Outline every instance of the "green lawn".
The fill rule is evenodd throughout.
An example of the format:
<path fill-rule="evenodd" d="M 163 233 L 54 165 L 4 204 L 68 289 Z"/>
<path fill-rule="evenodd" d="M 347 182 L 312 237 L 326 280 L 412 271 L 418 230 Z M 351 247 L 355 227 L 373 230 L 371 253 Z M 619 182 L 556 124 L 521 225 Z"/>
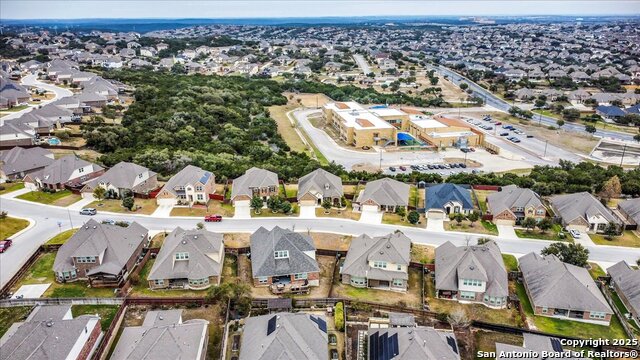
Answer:
<path fill-rule="evenodd" d="M 14 293 L 21 285 L 36 284 L 50 284 L 50 286 L 43 295 L 43 297 L 114 297 L 114 288 L 92 288 L 88 287 L 88 283 L 84 281 L 78 281 L 62 284 L 55 281 L 53 270 L 53 264 L 55 260 L 56 252 L 42 254 L 34 264 L 29 269 L 26 275 L 16 284 L 12 290 Z"/>
<path fill-rule="evenodd" d="M 502 254 L 502 257 L 507 271 L 518 271 L 518 262 L 515 256 L 507 254 Z"/>
<path fill-rule="evenodd" d="M 205 297 L 207 290 L 153 290 L 149 288 L 148 282 L 147 278 L 153 266 L 155 259 L 149 259 L 141 271 L 138 284 L 132 286 L 130 296 L 139 296 L 162 297 Z"/>
<path fill-rule="evenodd" d="M 70 229 L 59 233 L 46 242 L 46 245 L 53 245 L 64 244 L 72 235 L 76 233 L 78 229 L 74 229 Z"/>
<path fill-rule="evenodd" d="M 25 320 L 29 313 L 31 312 L 32 308 L 31 306 L 20 306 L 18 307 L 12 307 L 0 308 L 0 338 L 3 336 L 13 323 Z"/>
<path fill-rule="evenodd" d="M 101 330 L 106 331 L 114 319 L 119 307 L 120 306 L 114 305 L 73 305 L 71 309 L 74 318 L 81 315 L 99 315 L 101 319 Z"/>
<path fill-rule="evenodd" d="M 625 339 L 626 335 L 620 323 L 618 318 L 614 315 L 609 326 L 592 324 L 569 320 L 565 320 L 542 316 L 533 315 L 532 307 L 525 290 L 524 285 L 519 283 L 517 286 L 517 292 L 525 312 L 528 318 L 532 319 L 536 327 L 541 331 L 556 334 L 581 338 L 594 338 L 617 339 Z"/>
<path fill-rule="evenodd" d="M 252 208 L 250 212 L 251 217 L 295 217 L 299 216 L 299 209 L 298 205 L 294 203 L 292 206 L 291 212 L 289 214 L 285 214 L 281 212 L 277 212 L 275 213 L 271 210 L 267 208 L 265 208 L 261 209 L 259 214 L 256 214 L 254 210 Z"/>
<path fill-rule="evenodd" d="M 67 206 L 81 199 L 81 195 L 74 194 L 68 190 L 63 190 L 52 193 L 46 193 L 42 191 L 34 191 L 24 194 L 18 196 L 17 198 L 29 201 L 50 205 Z"/>
<path fill-rule="evenodd" d="M 599 245 L 610 245 L 614 246 L 635 247 L 640 247 L 640 237 L 632 231 L 626 230 L 619 236 L 615 236 L 610 240 L 606 239 L 604 235 L 596 234 L 589 234 L 593 242 Z"/>
<path fill-rule="evenodd" d="M 519 238 L 538 239 L 554 241 L 572 241 L 569 237 L 568 233 L 564 233 L 563 238 L 558 234 L 562 232 L 562 226 L 559 224 L 553 224 L 552 228 L 544 232 L 537 229 L 528 230 L 524 229 L 515 229 L 516 234 Z"/>
<path fill-rule="evenodd" d="M 630 313 L 616 292 L 612 290 L 609 290 L 609 294 L 610 294 L 614 302 L 614 303 L 620 312 L 624 315 L 626 313 Z M 640 328 L 636 323 L 635 321 L 628 321 L 628 322 L 635 331 L 640 334 Z"/>
<path fill-rule="evenodd" d="M 361 301 L 394 305 L 403 306 L 414 308 L 420 308 L 422 299 L 421 294 L 421 276 L 420 271 L 409 267 L 409 277 L 408 284 L 409 288 L 406 293 L 394 292 L 386 290 L 382 290 L 367 288 L 359 288 L 341 283 L 341 279 L 337 276 L 333 285 L 333 296 L 338 297 L 345 297 L 357 301 Z"/>
<path fill-rule="evenodd" d="M 592 262 L 589 263 L 590 267 L 589 272 L 593 279 L 596 280 L 598 277 L 602 276 L 606 276 L 606 274 L 604 270 L 597 264 Z"/>
<path fill-rule="evenodd" d="M 382 223 L 385 224 L 397 225 L 413 227 L 426 227 L 426 222 L 423 216 L 421 214 L 419 221 L 415 224 L 411 224 L 407 219 L 405 215 L 405 218 L 401 218 L 398 214 L 384 212 L 382 219 Z"/>
<path fill-rule="evenodd" d="M 483 220 L 481 220 L 481 224 L 489 234 L 498 235 L 498 230 L 496 225 L 491 222 Z"/>
<path fill-rule="evenodd" d="M 12 236 L 18 232 L 24 229 L 29 225 L 29 221 L 10 217 L 5 217 L 7 218 L 0 219 L 0 240 L 6 239 Z"/>
<path fill-rule="evenodd" d="M 7 183 L 0 185 L 0 195 L 1 195 L 15 191 L 19 190 L 23 188 L 24 188 L 24 183 L 20 182 L 15 182 L 17 183 Z"/>
<path fill-rule="evenodd" d="M 114 212 L 118 213 L 135 214 L 144 214 L 149 215 L 153 213 L 157 208 L 156 199 L 146 199 L 134 198 L 134 209 L 136 210 L 131 211 L 127 209 L 122 206 L 122 200 L 116 199 L 105 199 L 101 201 L 94 201 L 85 207 L 94 208 L 100 211 Z"/>

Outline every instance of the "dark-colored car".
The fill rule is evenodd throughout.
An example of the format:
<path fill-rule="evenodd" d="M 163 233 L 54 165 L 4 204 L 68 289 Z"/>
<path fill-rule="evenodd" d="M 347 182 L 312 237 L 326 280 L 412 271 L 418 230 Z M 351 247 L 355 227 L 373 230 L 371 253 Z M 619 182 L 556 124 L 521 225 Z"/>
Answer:
<path fill-rule="evenodd" d="M 501 125 L 503 124 L 500 122 L 496 122 L 495 124 L 496 126 Z"/>
<path fill-rule="evenodd" d="M 396 168 L 394 167 L 389 167 L 389 170 L 392 172 L 396 172 Z"/>
<path fill-rule="evenodd" d="M 0 242 L 0 253 L 2 253 L 6 252 L 8 248 L 12 245 L 12 240 L 10 239 L 6 239 L 1 241 Z"/>
<path fill-rule="evenodd" d="M 220 215 L 205 215 L 204 220 L 206 222 L 221 222 L 222 220 L 222 216 Z"/>
<path fill-rule="evenodd" d="M 467 167 L 466 164 L 462 163 L 461 163 L 458 165 L 462 168 L 466 168 Z"/>
<path fill-rule="evenodd" d="M 535 135 L 531 135 L 529 134 L 525 136 L 528 138 L 533 138 L 534 136 Z"/>
<path fill-rule="evenodd" d="M 507 136 L 510 134 L 507 132 L 503 132 L 498 135 L 502 136 Z"/>
<path fill-rule="evenodd" d="M 92 216 L 97 214 L 97 210 L 94 208 L 84 208 L 79 211 L 80 215 L 88 215 Z"/>
<path fill-rule="evenodd" d="M 401 171 L 405 171 L 408 169 L 404 166 L 400 166 L 399 168 Z"/>

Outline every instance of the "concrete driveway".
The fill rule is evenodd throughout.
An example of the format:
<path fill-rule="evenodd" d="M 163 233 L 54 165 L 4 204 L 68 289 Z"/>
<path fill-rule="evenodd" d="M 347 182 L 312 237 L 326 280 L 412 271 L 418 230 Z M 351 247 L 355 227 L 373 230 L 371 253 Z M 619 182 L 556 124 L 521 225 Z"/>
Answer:
<path fill-rule="evenodd" d="M 86 195 L 88 196 L 84 197 L 80 200 L 68 206 L 69 210 L 79 210 L 85 207 L 96 200 L 93 196 L 94 195 Z"/>
<path fill-rule="evenodd" d="M 427 221 L 426 229 L 430 231 L 444 232 L 445 231 L 444 226 L 444 219 L 428 218 Z"/>
<path fill-rule="evenodd" d="M 251 217 L 251 210 L 250 203 L 247 199 L 242 201 L 236 201 L 234 205 L 235 209 L 234 215 L 233 219 L 250 219 Z"/>
<path fill-rule="evenodd" d="M 32 191 L 32 190 L 25 187 L 26 188 L 24 188 L 2 195 L 2 197 L 7 198 L 14 198 L 21 195 L 25 194 Z"/>
<path fill-rule="evenodd" d="M 381 224 L 382 220 L 383 212 L 371 209 L 367 209 L 366 207 L 362 210 L 360 219 L 359 221 L 363 223 L 374 224 Z"/>
<path fill-rule="evenodd" d="M 170 214 L 174 206 L 175 205 L 169 204 L 162 204 L 158 206 L 158 207 L 152 214 L 151 216 L 155 217 L 166 218 L 170 217 Z"/>
<path fill-rule="evenodd" d="M 314 205 L 301 205 L 299 209 L 300 209 L 300 212 L 299 217 L 302 218 L 316 218 L 316 212 L 315 214 L 316 206 Z"/>
<path fill-rule="evenodd" d="M 503 238 L 516 239 L 519 237 L 516 235 L 514 227 L 511 225 L 497 225 L 497 228 L 499 233 L 499 237 Z"/>

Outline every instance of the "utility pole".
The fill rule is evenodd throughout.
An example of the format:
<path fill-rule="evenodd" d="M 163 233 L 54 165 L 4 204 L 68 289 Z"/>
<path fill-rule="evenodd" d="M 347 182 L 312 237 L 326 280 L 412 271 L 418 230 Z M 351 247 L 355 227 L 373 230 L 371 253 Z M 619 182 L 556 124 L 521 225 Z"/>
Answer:
<path fill-rule="evenodd" d="M 545 146 L 544 153 L 543 157 L 546 157 L 547 148 L 548 142 L 548 140 L 545 140 Z"/>
<path fill-rule="evenodd" d="M 623 160 L 625 155 L 627 144 L 624 144 L 623 149 L 623 151 L 620 163 L 620 167 L 622 167 L 623 164 Z"/>
<path fill-rule="evenodd" d="M 68 211 L 68 215 L 70 223 L 71 228 L 73 228 L 72 217 L 71 219 L 70 211 L 71 210 L 67 209 Z"/>

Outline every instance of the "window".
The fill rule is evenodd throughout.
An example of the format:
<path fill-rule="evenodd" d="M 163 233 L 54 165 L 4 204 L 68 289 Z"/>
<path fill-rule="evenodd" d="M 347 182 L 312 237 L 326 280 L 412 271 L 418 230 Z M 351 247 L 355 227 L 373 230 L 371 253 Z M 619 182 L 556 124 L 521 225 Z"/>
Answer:
<path fill-rule="evenodd" d="M 299 274 L 294 274 L 294 280 L 303 280 L 308 278 L 307 273 L 297 273 Z"/>
<path fill-rule="evenodd" d="M 463 279 L 463 285 L 468 286 L 482 286 L 482 281 L 478 280 L 468 279 Z"/>
<path fill-rule="evenodd" d="M 402 265 L 398 264 L 397 267 L 397 271 L 401 271 L 402 269 Z"/>
<path fill-rule="evenodd" d="M 189 284 L 192 285 L 208 285 L 209 283 L 209 279 L 207 278 L 204 278 L 200 279 L 189 279 Z"/>
<path fill-rule="evenodd" d="M 189 258 L 189 253 L 187 252 L 179 252 L 175 254 L 175 260 L 188 260 Z"/>
<path fill-rule="evenodd" d="M 540 209 L 535 212 L 539 215 L 543 215 L 545 214 L 545 210 L 544 209 Z"/>
<path fill-rule="evenodd" d="M 203 191 L 203 187 L 199 185 L 197 186 L 196 187 L 196 191 L 200 191 L 199 192 Z"/>
<path fill-rule="evenodd" d="M 268 277 L 260 277 L 259 276 L 258 281 L 260 284 L 264 284 L 268 283 Z"/>
<path fill-rule="evenodd" d="M 605 319 L 606 315 L 606 313 L 602 312 L 590 312 L 589 318 L 590 317 L 592 319 Z"/>
<path fill-rule="evenodd" d="M 197 200 L 204 200 L 203 194 L 197 194 Z"/>
<path fill-rule="evenodd" d="M 548 307 L 542 307 L 542 310 L 541 310 L 543 314 L 546 314 L 548 311 Z"/>
<path fill-rule="evenodd" d="M 164 280 L 162 279 L 156 279 L 158 280 L 154 280 L 154 284 L 157 285 L 164 285 Z"/>
<path fill-rule="evenodd" d="M 523 212 L 524 210 L 524 208 L 522 207 L 515 207 L 515 212 Z"/>
<path fill-rule="evenodd" d="M 387 263 L 383 261 L 374 261 L 373 267 L 375 268 L 379 268 L 386 269 L 387 267 Z"/>
<path fill-rule="evenodd" d="M 471 300 L 475 300 L 475 294 L 476 293 L 472 292 L 461 291 L 460 294 L 460 298 L 463 299 Z"/>
<path fill-rule="evenodd" d="M 76 260 L 77 263 L 94 263 L 96 262 L 96 258 L 95 256 L 92 256 L 88 257 L 77 257 Z"/>
<path fill-rule="evenodd" d="M 288 250 L 280 250 L 274 252 L 274 257 L 275 259 L 279 259 L 288 258 L 289 256 Z"/>
<path fill-rule="evenodd" d="M 401 279 L 394 279 L 392 283 L 393 286 L 396 287 L 404 287 L 404 281 Z"/>
<path fill-rule="evenodd" d="M 83 173 L 84 172 L 84 168 L 79 168 L 78 171 L 79 173 Z"/>
<path fill-rule="evenodd" d="M 365 278 L 355 277 L 351 277 L 350 281 L 352 285 L 357 286 L 364 286 L 365 284 Z"/>

